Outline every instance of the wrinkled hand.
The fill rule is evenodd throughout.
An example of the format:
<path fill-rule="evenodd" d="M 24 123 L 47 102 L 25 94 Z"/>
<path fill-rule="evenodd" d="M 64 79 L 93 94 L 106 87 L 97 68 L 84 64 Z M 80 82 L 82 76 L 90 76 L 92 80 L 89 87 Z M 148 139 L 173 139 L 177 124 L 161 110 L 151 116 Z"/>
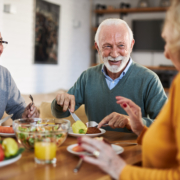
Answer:
<path fill-rule="evenodd" d="M 31 102 L 25 109 L 23 115 L 22 113 L 22 118 L 39 118 L 39 112 L 37 108 L 34 104 L 35 103 L 32 104 Z"/>
<path fill-rule="evenodd" d="M 125 127 L 130 130 L 131 129 L 130 125 L 129 118 L 128 116 L 124 115 L 114 112 L 104 118 L 104 119 L 99 123 L 98 128 L 102 127 L 104 123 L 105 125 L 107 122 L 109 126 L 114 129 L 117 128 L 123 128 Z"/>
<path fill-rule="evenodd" d="M 124 160 L 115 153 L 115 152 L 110 145 L 107 144 L 102 141 L 101 141 L 87 137 L 88 136 L 83 136 L 83 137 L 79 139 L 79 143 L 82 148 L 89 152 L 93 154 L 94 151 L 99 151 L 100 153 L 98 157 L 97 158 L 90 156 L 82 156 L 83 160 L 89 163 L 93 164 L 97 166 L 105 172 L 115 179 L 119 179 L 119 176 L 122 170 L 126 164 Z"/>
<path fill-rule="evenodd" d="M 61 106 L 62 108 L 63 106 L 63 110 L 64 112 L 68 110 L 69 107 L 70 109 L 71 110 L 69 111 L 74 112 L 75 108 L 75 96 L 73 95 L 71 95 L 67 93 L 61 93 L 57 95 L 56 98 L 57 104 Z"/>
<path fill-rule="evenodd" d="M 141 108 L 138 106 L 133 102 L 129 99 L 119 96 L 116 97 L 117 103 L 117 104 L 121 104 L 120 105 L 127 113 L 129 115 L 130 123 L 132 131 L 138 135 L 140 135 L 141 131 L 143 130 L 144 126 L 142 122 L 142 119 Z"/>

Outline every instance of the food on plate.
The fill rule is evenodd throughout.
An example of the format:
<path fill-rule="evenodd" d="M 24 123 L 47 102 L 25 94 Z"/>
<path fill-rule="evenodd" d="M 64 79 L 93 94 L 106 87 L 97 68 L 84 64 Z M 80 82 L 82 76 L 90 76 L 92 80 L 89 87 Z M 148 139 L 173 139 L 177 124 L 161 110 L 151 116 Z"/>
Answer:
<path fill-rule="evenodd" d="M 12 138 L 5 138 L 2 143 L 2 146 L 4 150 L 4 153 L 5 157 L 10 157 L 15 155 L 18 151 L 18 145 L 16 141 Z"/>
<path fill-rule="evenodd" d="M 9 161 L 8 163 L 8 160 L 12 159 L 18 156 L 20 156 L 20 155 L 24 150 L 24 148 L 18 148 L 18 145 L 16 141 L 12 138 L 6 138 L 2 141 L 0 138 L 0 167 L 6 164 L 12 163 L 12 161 Z M 3 161 L 7 161 L 7 163 L 4 164 Z"/>
<path fill-rule="evenodd" d="M 87 130 L 87 128 L 85 124 L 80 120 L 77 120 L 76 122 L 72 124 L 72 127 L 73 133 L 78 134 L 86 134 Z"/>
<path fill-rule="evenodd" d="M 72 149 L 72 151 L 77 152 L 85 152 L 85 151 L 81 146 L 77 145 L 78 146 L 74 146 Z M 111 145 L 111 143 L 106 139 L 102 137 L 95 137 L 94 139 L 101 141 L 103 141 L 109 145 Z"/>
<path fill-rule="evenodd" d="M 4 153 L 1 143 L 0 145 L 0 161 L 3 161 L 4 159 Z"/>
<path fill-rule="evenodd" d="M 0 133 L 14 133 L 14 131 L 12 127 L 0 126 Z"/>
<path fill-rule="evenodd" d="M 28 127 L 24 126 L 18 127 L 18 131 L 16 131 L 16 135 L 18 139 L 19 143 L 21 143 L 25 148 L 30 149 L 34 148 L 35 133 L 39 133 L 39 136 L 43 138 L 42 136 L 49 136 L 45 134 L 47 133 L 45 132 L 52 132 L 56 133 L 56 143 L 57 147 L 61 145 L 63 143 L 67 136 L 67 132 L 62 129 L 60 125 L 54 125 L 44 124 L 46 125 L 32 126 Z M 42 135 L 41 133 L 42 131 Z M 50 137 L 49 138 L 50 140 Z"/>
<path fill-rule="evenodd" d="M 92 134 L 101 133 L 101 131 L 96 127 L 88 127 L 80 120 L 76 121 L 76 122 L 72 124 L 72 127 L 73 133 L 78 134 Z"/>
<path fill-rule="evenodd" d="M 75 152 L 81 152 L 85 150 L 80 146 L 78 144 L 77 146 L 75 146 L 71 149 Z"/>
<path fill-rule="evenodd" d="M 96 127 L 88 127 L 86 134 L 92 134 L 101 133 L 101 131 Z"/>

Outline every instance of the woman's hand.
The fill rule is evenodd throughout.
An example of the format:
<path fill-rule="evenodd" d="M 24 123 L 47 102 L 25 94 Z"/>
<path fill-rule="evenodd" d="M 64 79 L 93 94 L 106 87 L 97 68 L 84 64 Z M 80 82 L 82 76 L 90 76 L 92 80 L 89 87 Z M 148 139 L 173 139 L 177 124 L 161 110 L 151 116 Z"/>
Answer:
<path fill-rule="evenodd" d="M 110 145 L 107 144 L 102 141 L 101 141 L 84 136 L 85 137 L 80 138 L 79 140 L 79 144 L 82 148 L 91 153 L 96 155 L 96 157 L 88 156 L 82 156 L 83 160 L 89 163 L 96 165 L 105 172 L 115 179 L 119 179 L 119 176 L 122 170 L 126 164 L 124 160 L 117 155 Z"/>
<path fill-rule="evenodd" d="M 138 135 L 140 135 L 140 134 L 142 131 L 144 127 L 143 122 L 142 124 L 142 119 L 141 108 L 135 104 L 135 103 L 128 99 L 120 96 L 116 96 L 117 104 L 121 104 L 120 105 L 127 113 L 129 115 L 131 128 L 134 133 Z"/>

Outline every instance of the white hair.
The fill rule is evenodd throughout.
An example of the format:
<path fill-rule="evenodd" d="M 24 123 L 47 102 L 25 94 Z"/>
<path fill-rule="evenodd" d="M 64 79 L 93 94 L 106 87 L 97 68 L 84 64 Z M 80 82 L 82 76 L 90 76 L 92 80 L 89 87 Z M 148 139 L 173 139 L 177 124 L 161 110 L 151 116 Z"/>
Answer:
<path fill-rule="evenodd" d="M 99 26 L 96 32 L 95 37 L 95 41 L 99 47 L 99 35 L 100 31 L 103 26 L 118 25 L 124 24 L 127 28 L 129 33 L 130 41 L 130 45 L 133 39 L 133 35 L 132 31 L 128 25 L 124 20 L 118 19 L 112 18 L 114 19 L 107 19 L 102 22 Z"/>

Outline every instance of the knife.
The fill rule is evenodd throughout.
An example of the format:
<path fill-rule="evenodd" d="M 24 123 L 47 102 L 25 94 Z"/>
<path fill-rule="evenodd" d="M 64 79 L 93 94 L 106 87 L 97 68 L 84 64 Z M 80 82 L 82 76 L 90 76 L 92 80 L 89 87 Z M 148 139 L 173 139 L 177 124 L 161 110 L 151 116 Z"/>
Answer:
<path fill-rule="evenodd" d="M 138 145 L 138 143 L 128 142 L 117 142 L 113 144 L 127 145 Z"/>
<path fill-rule="evenodd" d="M 13 114 L 9 115 L 6 117 L 0 120 L 0 125 L 7 120 L 13 116 Z"/>
<path fill-rule="evenodd" d="M 75 121 L 80 120 L 81 121 L 79 117 L 74 113 L 71 112 L 69 108 L 68 109 L 71 115 Z"/>

